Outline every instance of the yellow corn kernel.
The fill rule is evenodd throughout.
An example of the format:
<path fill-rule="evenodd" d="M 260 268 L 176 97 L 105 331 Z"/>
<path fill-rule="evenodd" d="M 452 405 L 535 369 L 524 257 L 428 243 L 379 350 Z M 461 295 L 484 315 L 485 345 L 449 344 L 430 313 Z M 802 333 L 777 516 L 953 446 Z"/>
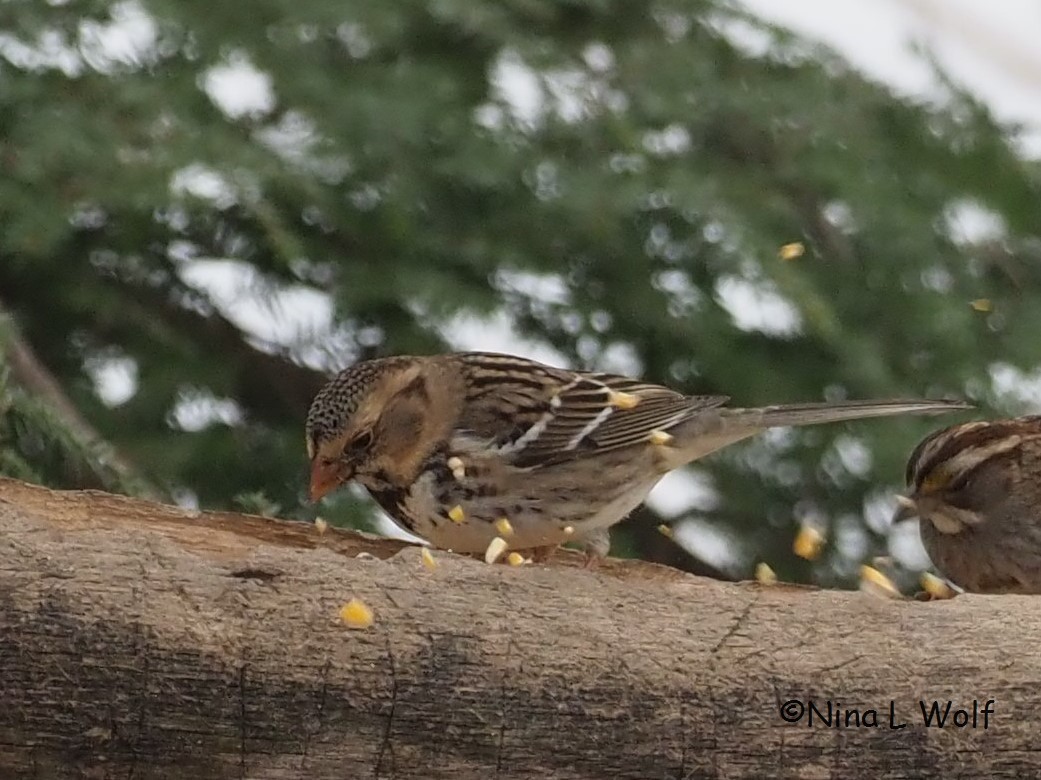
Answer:
<path fill-rule="evenodd" d="M 368 628 L 374 623 L 374 618 L 372 610 L 359 599 L 353 598 L 342 606 L 339 612 L 340 619 L 350 628 L 363 629 Z"/>
<path fill-rule="evenodd" d="M 970 302 L 970 305 L 975 311 L 983 313 L 990 312 L 993 307 L 992 301 L 987 298 L 979 298 Z"/>
<path fill-rule="evenodd" d="M 463 523 L 465 520 L 465 513 L 463 509 L 460 505 L 455 505 L 449 510 L 448 515 L 449 519 L 453 522 L 459 524 Z"/>
<path fill-rule="evenodd" d="M 436 569 L 438 565 L 429 548 L 422 546 L 420 554 L 422 563 L 427 569 L 432 570 Z"/>
<path fill-rule="evenodd" d="M 860 569 L 860 590 L 874 595 L 892 598 L 901 598 L 900 592 L 888 577 L 873 567 L 866 565 L 862 565 Z"/>
<path fill-rule="evenodd" d="M 624 409 L 631 409 L 637 406 L 640 400 L 639 396 L 629 393 L 618 391 L 608 390 L 608 403 L 615 408 Z"/>
<path fill-rule="evenodd" d="M 507 517 L 502 517 L 495 521 L 494 526 L 500 535 L 507 538 L 513 534 L 513 528 Z"/>
<path fill-rule="evenodd" d="M 507 563 L 511 566 L 519 566 L 530 562 L 530 559 L 526 559 L 518 552 L 514 551 L 509 553 L 506 559 Z"/>
<path fill-rule="evenodd" d="M 796 259 L 802 256 L 805 252 L 805 245 L 801 242 L 791 242 L 780 247 L 778 251 L 778 256 L 781 260 L 788 261 Z"/>
<path fill-rule="evenodd" d="M 326 521 L 320 517 L 316 517 L 314 521 L 314 525 L 317 532 L 320 535 L 324 534 L 328 529 L 329 526 L 327 521 Z"/>
<path fill-rule="evenodd" d="M 668 445 L 672 442 L 674 437 L 670 434 L 664 431 L 658 430 L 651 430 L 649 437 L 650 442 L 655 445 L 662 446 Z"/>
<path fill-rule="evenodd" d="M 500 558 L 507 548 L 507 543 L 502 537 L 495 537 L 489 544 L 485 552 L 485 561 L 489 564 L 493 564 Z"/>
<path fill-rule="evenodd" d="M 800 530 L 793 543 L 793 552 L 798 556 L 807 560 L 815 560 L 819 555 L 824 545 L 825 538 L 814 526 L 804 525 Z"/>
<path fill-rule="evenodd" d="M 657 530 L 664 536 L 671 539 L 674 535 L 673 529 L 668 525 L 663 523 L 657 526 Z"/>
<path fill-rule="evenodd" d="M 756 565 L 754 577 L 760 583 L 766 585 L 772 585 L 777 583 L 777 575 L 769 565 L 765 562 L 761 562 Z"/>
<path fill-rule="evenodd" d="M 922 572 L 920 579 L 920 583 L 924 591 L 928 593 L 933 599 L 949 599 L 954 597 L 956 593 L 944 580 L 929 572 Z"/>

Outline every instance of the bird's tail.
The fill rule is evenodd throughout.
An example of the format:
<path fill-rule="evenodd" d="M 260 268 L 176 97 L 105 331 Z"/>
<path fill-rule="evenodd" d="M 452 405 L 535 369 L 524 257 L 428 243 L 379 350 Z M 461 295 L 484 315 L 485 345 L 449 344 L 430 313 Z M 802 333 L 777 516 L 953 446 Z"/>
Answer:
<path fill-rule="evenodd" d="M 787 426 L 799 426 L 905 414 L 939 414 L 972 408 L 972 404 L 961 401 L 901 399 L 888 400 L 872 400 L 860 401 L 805 403 L 765 407 L 757 409 L 723 409 L 720 414 L 730 423 L 737 423 L 744 427 L 764 429 Z"/>
<path fill-rule="evenodd" d="M 696 415 L 668 431 L 674 438 L 674 446 L 660 453 L 664 465 L 671 469 L 690 462 L 770 428 L 789 426 L 799 426 L 904 414 L 937 414 L 971 408 L 971 404 L 960 401 L 928 400 L 912 400 L 863 401 L 804 403 L 757 408 L 713 409 Z"/>

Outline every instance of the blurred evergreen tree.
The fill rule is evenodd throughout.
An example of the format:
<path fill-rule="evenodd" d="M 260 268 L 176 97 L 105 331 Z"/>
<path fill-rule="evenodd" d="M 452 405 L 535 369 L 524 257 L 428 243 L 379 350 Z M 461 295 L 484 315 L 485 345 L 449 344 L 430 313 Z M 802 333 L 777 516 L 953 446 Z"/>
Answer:
<path fill-rule="evenodd" d="M 141 474 L 168 494 L 209 507 L 266 507 L 305 519 L 302 420 L 325 371 L 365 356 L 446 349 L 460 317 L 505 317 L 516 334 L 553 348 L 573 365 L 624 369 L 690 392 L 730 394 L 738 404 L 895 395 L 969 395 L 985 408 L 1014 409 L 993 379 L 1030 371 L 1041 359 L 1039 172 L 1016 156 L 1014 129 L 1000 127 L 979 103 L 952 84 L 940 106 L 911 102 L 853 72 L 836 55 L 748 17 L 722 0 L 542 0 L 398 2 L 256 0 L 247 6 L 174 0 L 46 3 L 7 0 L 0 12 L 0 300 L 73 407 Z M 905 454 L 936 420 L 903 419 L 780 433 L 728 450 L 696 467 L 712 493 L 688 514 L 739 539 L 746 574 L 755 560 L 768 559 L 784 577 L 848 577 L 857 558 L 881 549 L 883 529 L 862 519 L 899 483 Z M 236 311 L 197 283 L 200 267 L 236 268 L 237 297 L 273 305 L 286 290 L 318 292 L 335 304 L 332 332 L 288 339 L 248 332 Z M 51 468 L 53 448 L 25 447 L 23 431 L 57 431 L 23 390 L 6 388 L 0 437 L 1 471 L 54 484 L 134 489 L 78 469 Z M 823 523 L 843 542 L 812 566 L 790 556 L 793 526 L 808 517 Z M 322 511 L 345 522 L 364 523 L 370 506 L 347 492 Z M 651 556 L 654 522 L 642 515 L 618 547 Z M 114 368 L 123 372 L 130 389 L 115 400 L 101 391 Z M 780 260 L 778 248 L 798 241 L 806 253 Z"/>

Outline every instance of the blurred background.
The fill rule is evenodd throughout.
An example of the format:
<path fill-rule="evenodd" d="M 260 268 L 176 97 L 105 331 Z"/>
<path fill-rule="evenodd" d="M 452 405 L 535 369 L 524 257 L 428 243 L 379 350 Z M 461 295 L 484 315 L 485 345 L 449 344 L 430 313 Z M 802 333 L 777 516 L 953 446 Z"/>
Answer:
<path fill-rule="evenodd" d="M 798 3 L 709 0 L 400 0 L 252 0 L 248 6 L 184 0 L 4 0 L 0 2 L 0 473 L 61 488 L 99 488 L 205 508 L 224 508 L 394 532 L 362 492 L 343 491 L 317 507 L 306 505 L 303 422 L 309 402 L 330 371 L 376 355 L 480 348 L 641 376 L 692 393 L 728 394 L 736 405 L 887 396 L 967 396 L 985 416 L 1041 411 L 1041 59 L 1041 8 L 1012 0 L 982 8 L 969 0 L 804 0 Z M 669 476 L 614 537 L 613 554 L 642 557 L 714 576 L 744 578 L 763 560 L 787 580 L 849 585 L 862 561 L 889 554 L 910 576 L 928 565 L 913 525 L 889 526 L 907 455 L 922 435 L 971 414 L 775 431 Z M 810 562 L 792 554 L 792 538 L 806 524 L 826 534 L 824 553 Z"/>

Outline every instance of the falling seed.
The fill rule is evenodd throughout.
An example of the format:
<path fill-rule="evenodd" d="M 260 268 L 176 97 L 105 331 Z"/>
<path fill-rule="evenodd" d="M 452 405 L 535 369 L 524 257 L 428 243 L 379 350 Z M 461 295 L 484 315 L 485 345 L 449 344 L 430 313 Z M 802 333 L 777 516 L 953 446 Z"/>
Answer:
<path fill-rule="evenodd" d="M 804 525 L 800 530 L 793 543 L 793 552 L 798 556 L 807 560 L 814 560 L 819 556 L 825 540 L 823 535 L 814 526 Z"/>
<path fill-rule="evenodd" d="M 429 548 L 422 546 L 420 554 L 422 563 L 427 569 L 432 570 L 436 569 L 438 565 Z"/>
<path fill-rule="evenodd" d="M 508 545 L 506 541 L 500 537 L 495 537 L 489 544 L 485 552 L 485 560 L 487 564 L 494 564 L 505 551 Z"/>
<path fill-rule="evenodd" d="M 639 396 L 632 394 L 618 391 L 608 390 L 608 403 L 613 407 L 625 410 L 633 408 L 637 406 L 640 400 Z"/>
<path fill-rule="evenodd" d="M 781 260 L 790 261 L 801 257 L 805 252 L 805 245 L 801 242 L 791 242 L 780 247 L 778 251 L 778 256 Z"/>
<path fill-rule="evenodd" d="M 674 535 L 673 529 L 668 525 L 663 523 L 657 526 L 657 530 L 664 536 L 671 539 Z"/>
<path fill-rule="evenodd" d="M 449 510 L 448 515 L 449 519 L 453 522 L 459 524 L 463 523 L 465 520 L 465 515 L 464 511 L 460 505 L 455 505 Z"/>
<path fill-rule="evenodd" d="M 499 534 L 504 537 L 509 537 L 514 533 L 513 528 L 507 517 L 502 517 L 495 521 L 494 525 Z"/>
<path fill-rule="evenodd" d="M 509 566 L 519 566 L 531 562 L 531 559 L 526 559 L 518 552 L 514 551 L 509 553 L 506 559 Z"/>
<path fill-rule="evenodd" d="M 465 466 L 463 462 L 459 457 L 453 456 L 447 460 L 446 464 L 457 481 L 461 481 L 465 476 Z"/>
<path fill-rule="evenodd" d="M 368 628 L 374 623 L 373 611 L 359 599 L 353 598 L 342 606 L 339 613 L 341 619 L 349 628 L 363 629 Z"/>
<path fill-rule="evenodd" d="M 993 307 L 991 299 L 986 298 L 979 298 L 970 302 L 970 306 L 976 311 L 985 313 L 991 311 Z"/>
<path fill-rule="evenodd" d="M 673 440 L 674 437 L 670 434 L 664 431 L 655 429 L 651 431 L 649 438 L 650 442 L 655 445 L 662 446 L 670 444 Z"/>
<path fill-rule="evenodd" d="M 944 580 L 929 572 L 922 572 L 920 579 L 920 583 L 924 591 L 929 594 L 931 598 L 940 600 L 953 598 L 957 594 Z"/>
<path fill-rule="evenodd" d="M 767 585 L 772 585 L 777 583 L 777 575 L 769 565 L 764 562 L 759 562 L 755 568 L 755 579 L 762 584 Z"/>
<path fill-rule="evenodd" d="M 327 521 L 320 517 L 316 517 L 314 521 L 314 525 L 317 532 L 320 535 L 324 534 L 328 529 L 329 525 Z"/>
<path fill-rule="evenodd" d="M 568 525 L 563 527 L 562 531 L 565 535 L 569 536 L 574 534 L 575 530 L 573 526 Z"/>
<path fill-rule="evenodd" d="M 860 591 L 881 597 L 892 598 L 901 598 L 900 592 L 888 577 L 873 567 L 866 565 L 862 565 L 860 569 Z"/>

